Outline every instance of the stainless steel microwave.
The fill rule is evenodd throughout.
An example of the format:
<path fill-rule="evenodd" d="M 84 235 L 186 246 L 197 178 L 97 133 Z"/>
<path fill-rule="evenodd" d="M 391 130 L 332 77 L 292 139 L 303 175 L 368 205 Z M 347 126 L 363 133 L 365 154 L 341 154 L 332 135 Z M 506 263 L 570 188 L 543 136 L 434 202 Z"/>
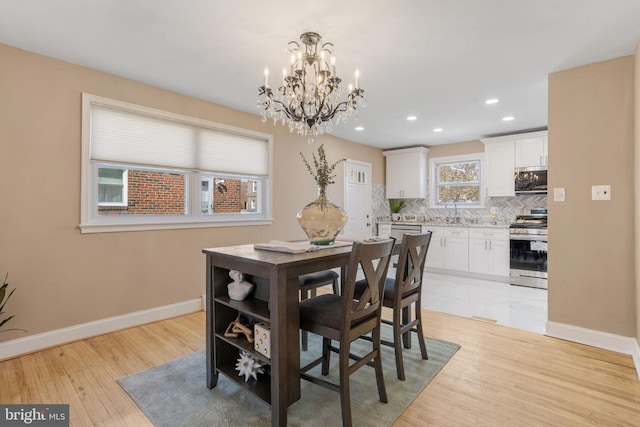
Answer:
<path fill-rule="evenodd" d="M 547 193 L 547 167 L 526 167 L 524 168 L 516 168 L 514 178 L 514 186 L 516 194 L 542 194 Z"/>

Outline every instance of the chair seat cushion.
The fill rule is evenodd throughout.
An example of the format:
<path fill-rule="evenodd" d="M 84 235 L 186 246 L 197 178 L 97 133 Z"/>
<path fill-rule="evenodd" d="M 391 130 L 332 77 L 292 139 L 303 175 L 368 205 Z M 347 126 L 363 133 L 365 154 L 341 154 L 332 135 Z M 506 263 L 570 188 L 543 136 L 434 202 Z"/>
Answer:
<path fill-rule="evenodd" d="M 333 329 L 339 330 L 342 323 L 342 305 L 343 301 L 342 297 L 334 294 L 324 294 L 317 297 L 305 300 L 300 302 L 300 327 L 304 330 L 311 330 L 313 325 L 319 325 Z"/>
<path fill-rule="evenodd" d="M 339 332 L 343 324 L 342 310 L 343 300 L 342 296 L 331 294 L 324 294 L 317 297 L 311 298 L 300 302 L 300 328 L 304 330 L 313 331 L 318 327 L 326 329 L 329 328 Z M 370 315 L 352 322 L 351 327 L 367 320 L 376 313 Z M 358 301 L 353 301 L 354 307 Z"/>
<path fill-rule="evenodd" d="M 388 277 L 385 280 L 384 290 L 383 305 L 387 306 L 389 304 L 393 303 L 395 284 L 395 279 Z M 367 284 L 366 280 L 360 280 L 356 282 L 355 287 L 354 298 L 358 300 L 367 288 Z"/>
<path fill-rule="evenodd" d="M 332 270 L 324 270 L 299 276 L 298 279 L 299 285 L 302 287 L 310 287 L 319 286 L 331 283 L 339 277 L 339 274 Z"/>

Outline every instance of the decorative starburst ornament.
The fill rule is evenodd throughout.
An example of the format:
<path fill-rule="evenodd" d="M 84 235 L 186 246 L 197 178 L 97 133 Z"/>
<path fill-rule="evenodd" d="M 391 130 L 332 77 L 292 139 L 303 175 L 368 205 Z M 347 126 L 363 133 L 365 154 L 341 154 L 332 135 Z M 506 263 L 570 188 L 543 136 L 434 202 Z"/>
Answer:
<path fill-rule="evenodd" d="M 263 374 L 264 370 L 262 365 L 259 361 L 255 359 L 248 353 L 244 351 L 241 351 L 235 369 L 239 371 L 238 377 L 244 375 L 246 383 L 251 376 L 253 379 L 257 380 L 257 374 Z"/>

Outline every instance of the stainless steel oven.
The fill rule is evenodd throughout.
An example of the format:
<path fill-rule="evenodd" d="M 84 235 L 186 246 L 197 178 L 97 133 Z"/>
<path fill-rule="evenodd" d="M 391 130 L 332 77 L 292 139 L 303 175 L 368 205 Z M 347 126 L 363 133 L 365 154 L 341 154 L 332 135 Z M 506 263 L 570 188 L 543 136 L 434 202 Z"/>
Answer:
<path fill-rule="evenodd" d="M 530 212 L 516 216 L 516 220 L 510 227 L 510 283 L 516 285 L 547 289 L 547 281 L 548 277 L 547 268 L 548 235 L 547 228 L 547 209 L 532 209 Z"/>

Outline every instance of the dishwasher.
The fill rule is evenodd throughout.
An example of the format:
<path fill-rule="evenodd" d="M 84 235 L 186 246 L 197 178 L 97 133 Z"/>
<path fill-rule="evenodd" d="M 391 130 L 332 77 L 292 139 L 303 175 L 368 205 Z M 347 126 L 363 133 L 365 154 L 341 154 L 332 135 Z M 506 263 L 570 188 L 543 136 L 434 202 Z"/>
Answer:
<path fill-rule="evenodd" d="M 404 224 L 400 223 L 393 223 L 391 226 L 390 236 L 395 238 L 398 243 L 401 242 L 404 234 L 421 234 L 421 225 L 418 223 L 408 223 Z"/>

